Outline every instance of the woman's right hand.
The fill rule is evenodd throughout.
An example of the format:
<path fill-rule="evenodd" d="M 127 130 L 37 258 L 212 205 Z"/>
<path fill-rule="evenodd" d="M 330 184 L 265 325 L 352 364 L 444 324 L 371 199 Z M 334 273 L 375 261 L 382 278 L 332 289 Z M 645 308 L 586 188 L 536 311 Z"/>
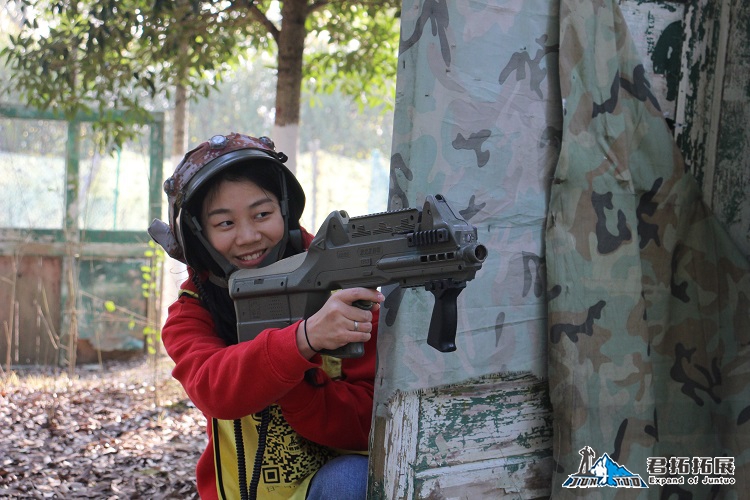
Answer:
<path fill-rule="evenodd" d="M 312 358 L 316 352 L 324 349 L 333 350 L 352 342 L 366 342 L 371 338 L 373 313 L 384 299 L 383 294 L 376 290 L 367 288 L 350 288 L 334 292 L 321 309 L 300 324 L 297 330 L 297 345 L 300 352 L 307 359 Z M 369 309 L 363 309 L 352 304 L 359 300 L 373 303 L 373 307 Z"/>

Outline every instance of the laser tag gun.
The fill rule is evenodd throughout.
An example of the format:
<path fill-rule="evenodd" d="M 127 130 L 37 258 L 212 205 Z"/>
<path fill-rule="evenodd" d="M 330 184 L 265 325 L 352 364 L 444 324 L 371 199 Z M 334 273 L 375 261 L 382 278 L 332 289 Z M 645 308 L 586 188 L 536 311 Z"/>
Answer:
<path fill-rule="evenodd" d="M 375 288 L 396 283 L 402 288 L 423 287 L 434 294 L 435 300 L 427 340 L 429 345 L 442 352 L 456 351 L 455 339 L 457 324 L 457 297 L 480 268 L 487 255 L 487 248 L 478 242 L 476 228 L 454 212 L 440 194 L 427 197 L 422 210 L 412 208 L 349 218 L 345 211 L 334 211 L 325 220 L 307 251 L 261 268 L 237 270 L 229 277 L 229 291 L 235 305 L 239 342 L 251 340 L 265 329 L 285 327 L 318 311 L 334 290 L 357 287 Z M 321 352 L 340 358 L 353 358 L 364 355 L 364 344 L 351 343 L 336 349 Z M 355 304 L 359 307 L 368 308 L 373 304 Z"/>

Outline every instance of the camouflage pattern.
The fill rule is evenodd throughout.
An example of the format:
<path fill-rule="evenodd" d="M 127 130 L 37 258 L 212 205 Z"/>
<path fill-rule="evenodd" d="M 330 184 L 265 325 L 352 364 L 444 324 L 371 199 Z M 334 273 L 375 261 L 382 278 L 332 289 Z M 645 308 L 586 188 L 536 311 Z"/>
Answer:
<path fill-rule="evenodd" d="M 748 368 L 750 289 L 748 265 L 703 203 L 698 185 L 686 170 L 618 5 L 614 0 L 579 1 L 519 0 L 474 1 L 404 0 L 388 209 L 420 206 L 427 194 L 442 193 L 478 231 L 479 239 L 490 251 L 482 270 L 459 297 L 458 351 L 447 354 L 437 352 L 424 342 L 433 299 L 421 290 L 388 290 L 381 316 L 375 422 L 391 418 L 390 403 L 404 394 L 483 377 L 522 374 L 548 382 L 554 420 L 554 466 L 549 480 L 551 497 L 658 497 L 684 493 L 684 498 L 703 498 L 716 491 L 731 499 L 744 489 L 750 446 L 746 429 L 750 411 Z M 730 456 L 736 458 L 736 489 L 682 485 L 633 490 L 561 488 L 566 478 L 578 470 L 586 446 L 646 478 L 647 457 Z M 510 477 L 509 497 L 523 498 L 525 477 Z M 370 462 L 377 462 L 381 447 L 396 447 L 387 436 L 374 444 Z M 463 415 L 465 426 L 474 414 L 489 410 L 481 405 Z M 519 430 L 517 442 L 536 429 Z M 501 405 L 489 411 L 504 412 L 509 408 Z"/>
<path fill-rule="evenodd" d="M 491 437 L 481 434 L 483 453 L 470 459 L 460 448 L 461 435 L 454 422 L 463 422 L 462 432 L 484 420 L 490 429 L 498 415 L 514 415 L 511 404 L 535 410 L 546 405 L 546 394 L 520 388 L 507 408 L 488 405 L 455 409 L 460 415 L 443 414 L 445 428 L 438 425 L 426 436 L 411 435 L 397 443 L 387 430 L 378 433 L 398 411 L 394 402 L 435 393 L 427 388 L 471 393 L 471 386 L 464 389 L 449 386 L 483 378 L 523 380 L 530 387 L 547 386 L 544 227 L 549 180 L 559 154 L 562 118 L 557 79 L 557 5 L 546 0 L 470 1 L 403 1 L 388 209 L 421 206 L 426 196 L 439 193 L 469 222 L 477 227 L 479 240 L 490 252 L 477 276 L 458 297 L 457 351 L 442 354 L 425 343 L 434 299 L 425 290 L 383 290 L 386 297 L 381 313 L 375 403 L 375 440 L 372 444 L 371 464 L 377 469 L 382 452 L 391 457 L 418 455 L 402 475 L 458 460 L 477 464 L 484 458 L 502 460 L 503 471 L 515 470 L 519 477 L 504 475 L 503 481 L 497 481 L 498 469 L 487 468 L 484 478 L 468 477 L 465 484 L 491 481 L 498 488 L 529 492 L 525 465 L 531 455 L 544 456 L 544 466 L 533 472 L 537 486 L 548 484 L 551 467 L 550 424 L 546 416 L 514 420 L 515 439 L 500 438 L 511 433 L 506 429 Z M 436 453 L 448 462 L 432 462 L 420 447 L 419 452 L 404 449 L 416 441 L 438 443 Z M 434 498 L 453 497 L 444 480 L 440 482 L 441 491 L 431 490 Z M 389 457 L 381 469 L 398 477 Z M 406 498 L 387 492 L 370 498 Z"/>
<path fill-rule="evenodd" d="M 548 281 L 549 382 L 555 422 L 555 474 L 552 481 L 553 497 L 610 498 L 612 491 L 570 490 L 559 487 L 569 475 L 577 472 L 581 459 L 579 451 L 588 446 L 645 477 L 648 457 L 734 457 L 736 484 L 727 486 L 678 484 L 627 492 L 632 498 L 739 498 L 747 490 L 750 453 L 750 350 L 750 265 L 703 202 L 698 184 L 687 171 L 644 70 L 616 0 L 589 2 L 563 0 L 560 12 L 560 83 L 564 120 L 562 148 L 553 179 L 545 234 Z"/>
<path fill-rule="evenodd" d="M 457 382 L 490 373 L 523 371 L 546 377 L 543 235 L 548 179 L 558 156 L 562 120 L 556 86 L 557 47 L 554 8 L 545 0 L 480 3 L 476 2 L 407 1 L 403 3 L 400 56 L 391 165 L 389 209 L 420 206 L 428 194 L 442 193 L 454 209 L 478 229 L 479 241 L 489 248 L 489 255 L 477 277 L 459 297 L 458 351 L 442 354 L 424 344 L 432 301 L 431 294 L 418 290 L 387 294 L 379 342 L 385 394 L 397 388 L 415 389 Z M 510 16 L 505 24 L 497 22 L 501 11 Z"/>

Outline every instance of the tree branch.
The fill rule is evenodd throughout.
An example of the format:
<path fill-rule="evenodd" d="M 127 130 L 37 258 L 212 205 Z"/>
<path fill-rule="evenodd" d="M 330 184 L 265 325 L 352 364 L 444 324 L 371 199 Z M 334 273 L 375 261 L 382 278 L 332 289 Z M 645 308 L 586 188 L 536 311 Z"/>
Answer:
<path fill-rule="evenodd" d="M 240 3 L 243 3 L 252 17 L 265 27 L 268 32 L 274 39 L 278 46 L 280 31 L 257 6 L 255 1 L 251 0 L 244 0 Z"/>
<path fill-rule="evenodd" d="M 307 13 L 309 14 L 328 5 L 330 2 L 330 0 L 313 0 L 311 4 L 308 6 Z"/>

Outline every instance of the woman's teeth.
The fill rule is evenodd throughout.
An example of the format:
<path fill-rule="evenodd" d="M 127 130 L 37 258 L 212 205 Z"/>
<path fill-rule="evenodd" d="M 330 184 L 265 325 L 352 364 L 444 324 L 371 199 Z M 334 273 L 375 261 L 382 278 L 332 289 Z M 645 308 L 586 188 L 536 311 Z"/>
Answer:
<path fill-rule="evenodd" d="M 245 261 L 251 261 L 255 260 L 259 258 L 263 255 L 264 251 L 260 251 L 252 254 L 240 256 L 238 260 Z"/>

